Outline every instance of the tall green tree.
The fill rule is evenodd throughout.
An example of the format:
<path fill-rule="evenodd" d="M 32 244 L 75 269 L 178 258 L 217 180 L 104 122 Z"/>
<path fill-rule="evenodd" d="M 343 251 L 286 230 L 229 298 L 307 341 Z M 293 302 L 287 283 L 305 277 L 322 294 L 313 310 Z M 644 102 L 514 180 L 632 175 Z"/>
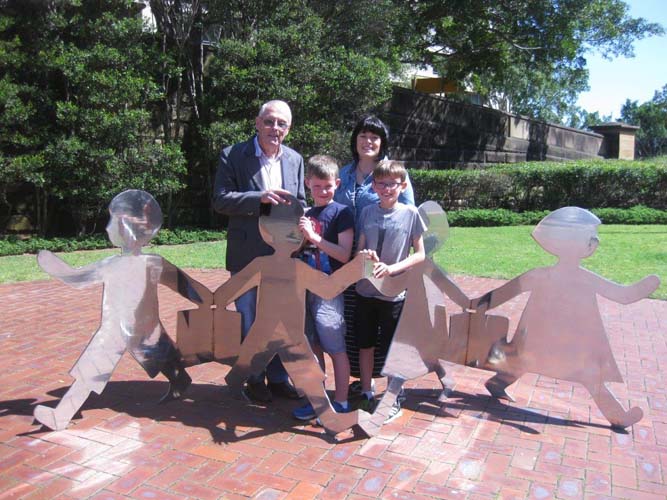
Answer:
<path fill-rule="evenodd" d="M 162 93 L 155 78 L 161 56 L 153 35 L 147 32 L 133 2 L 113 0 L 46 2 L 22 2 L 18 0 L 4 2 L 0 20 L 0 39 L 3 63 L 0 73 L 0 102 L 3 118 L 0 122 L 2 145 L 1 183 L 6 186 L 22 182 L 34 188 L 35 206 L 32 214 L 42 233 L 48 231 L 51 213 L 57 209 L 69 213 L 78 233 L 90 231 L 112 197 L 125 188 L 143 188 L 158 196 L 183 187 L 180 178 L 185 170 L 185 161 L 178 145 L 163 145 L 160 137 L 152 133 L 152 108 Z"/>
<path fill-rule="evenodd" d="M 656 91 L 652 100 L 639 105 L 637 101 L 626 100 L 621 110 L 621 117 L 624 122 L 639 126 L 635 141 L 636 155 L 640 157 L 650 157 L 667 154 L 667 84 L 661 90 Z"/>
<path fill-rule="evenodd" d="M 608 58 L 633 55 L 633 42 L 647 36 L 663 34 L 665 30 L 657 24 L 629 16 L 629 6 L 622 0 L 413 0 L 407 3 L 413 11 L 417 29 L 421 36 L 421 59 L 430 63 L 443 75 L 454 80 L 467 82 L 474 90 L 510 111 L 548 120 L 558 121 L 573 110 L 578 94 L 588 88 L 587 54 L 596 51 Z"/>

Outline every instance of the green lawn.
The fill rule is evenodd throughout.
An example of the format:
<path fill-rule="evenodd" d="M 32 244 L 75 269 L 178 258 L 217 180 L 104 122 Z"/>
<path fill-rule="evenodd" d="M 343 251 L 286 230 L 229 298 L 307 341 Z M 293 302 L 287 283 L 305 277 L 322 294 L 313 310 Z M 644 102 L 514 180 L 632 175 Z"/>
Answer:
<path fill-rule="evenodd" d="M 534 267 L 555 263 L 555 258 L 544 252 L 530 236 L 533 227 L 523 226 L 478 228 L 451 228 L 449 239 L 436 255 L 436 262 L 450 273 L 509 279 Z M 667 300 L 667 226 L 638 226 L 602 225 L 600 229 L 600 246 L 594 255 L 583 262 L 583 266 L 615 282 L 628 284 L 638 280 L 649 274 L 658 274 L 663 284 L 651 297 Z M 178 266 L 186 268 L 215 268 L 224 264 L 225 242 L 208 242 L 185 245 L 150 247 L 146 252 L 159 253 Z M 46 279 L 47 275 L 38 268 L 34 255 L 0 257 L 0 282 L 9 282 Z M 63 253 L 63 258 L 72 265 L 81 266 L 118 252 L 116 250 Z"/>

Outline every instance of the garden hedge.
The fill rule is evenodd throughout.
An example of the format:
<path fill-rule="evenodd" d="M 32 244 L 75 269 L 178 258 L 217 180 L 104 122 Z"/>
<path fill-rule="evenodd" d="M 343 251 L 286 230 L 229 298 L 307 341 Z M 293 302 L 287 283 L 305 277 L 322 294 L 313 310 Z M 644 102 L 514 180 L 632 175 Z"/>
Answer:
<path fill-rule="evenodd" d="M 661 210 L 667 209 L 667 159 L 663 157 L 653 161 L 590 160 L 571 162 L 536 162 L 495 166 L 489 168 L 473 170 L 411 170 L 410 174 L 417 201 L 435 200 L 448 212 L 461 209 L 505 209 L 516 212 L 552 210 L 565 206 L 578 206 L 584 208 L 630 208 L 638 205 Z"/>

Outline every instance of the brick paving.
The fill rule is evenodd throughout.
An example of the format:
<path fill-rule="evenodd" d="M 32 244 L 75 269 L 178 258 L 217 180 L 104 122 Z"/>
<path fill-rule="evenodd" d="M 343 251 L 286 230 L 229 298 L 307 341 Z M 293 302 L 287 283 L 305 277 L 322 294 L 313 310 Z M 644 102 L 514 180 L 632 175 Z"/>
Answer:
<path fill-rule="evenodd" d="M 0 286 L 0 363 L 5 367 L 0 386 L 0 498 L 192 499 L 237 498 L 280 499 L 332 498 L 365 499 L 372 497 L 399 499 L 629 498 L 658 499 L 667 498 L 667 398 L 665 388 L 667 368 L 667 301 L 646 300 L 625 307 L 600 299 L 600 308 L 625 384 L 611 384 L 624 406 L 639 405 L 646 416 L 625 433 L 611 430 L 581 385 L 527 374 L 512 389 L 518 401 L 508 404 L 490 398 L 482 384 L 492 373 L 461 366 L 451 367 L 457 387 L 447 403 L 437 403 L 438 380 L 432 375 L 406 383 L 408 396 L 402 416 L 370 440 L 354 429 L 330 438 L 321 428 L 291 419 L 294 402 L 280 401 L 264 408 L 235 398 L 223 383 L 228 367 L 213 362 L 188 369 L 194 381 L 184 400 L 159 407 L 156 403 L 168 386 L 162 375 L 153 380 L 126 354 L 102 395 L 92 395 L 66 431 L 50 432 L 33 423 L 32 414 L 35 404 L 55 404 L 72 382 L 68 372 L 99 323 L 101 288 L 76 290 L 52 280 Z M 166 289 L 160 291 L 163 322 L 173 332 L 177 310 L 191 305 Z M 454 278 L 469 296 L 477 296 L 503 282 L 495 280 L 458 276 Z M 227 276 L 224 271 L 193 270 L 192 275 L 214 290 Z M 520 297 L 498 309 L 516 325 L 523 303 Z"/>

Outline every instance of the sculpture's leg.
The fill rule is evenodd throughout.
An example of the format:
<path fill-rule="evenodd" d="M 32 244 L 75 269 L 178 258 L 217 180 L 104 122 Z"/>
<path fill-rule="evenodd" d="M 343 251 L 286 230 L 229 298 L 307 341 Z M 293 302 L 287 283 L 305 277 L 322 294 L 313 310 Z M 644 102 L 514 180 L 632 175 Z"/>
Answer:
<path fill-rule="evenodd" d="M 126 348 L 126 342 L 116 326 L 105 324 L 95 333 L 70 372 L 75 381 L 55 409 L 40 405 L 34 409 L 34 418 L 44 425 L 54 430 L 61 430 L 66 428 L 71 419 L 85 402 L 91 392 L 101 394 Z"/>
<path fill-rule="evenodd" d="M 228 385 L 232 391 L 241 392 L 243 388 L 243 383 L 253 375 L 262 373 L 270 361 L 276 354 L 276 350 L 271 348 L 265 344 L 262 347 L 266 350 L 257 351 L 256 346 L 248 343 L 248 340 L 252 340 L 250 334 L 241 346 L 237 360 L 225 378 Z"/>
<path fill-rule="evenodd" d="M 485 383 L 485 386 L 491 395 L 499 399 L 504 399 L 512 402 L 516 400 L 511 395 L 506 392 L 506 388 L 517 380 L 520 376 L 516 376 L 512 374 L 503 372 L 498 372 Z"/>
<path fill-rule="evenodd" d="M 83 382 L 76 380 L 55 408 L 50 408 L 43 405 L 39 405 L 35 407 L 34 414 L 35 419 L 45 426 L 53 430 L 61 430 L 65 429 L 73 417 L 85 402 L 91 391 L 87 385 Z"/>
<path fill-rule="evenodd" d="M 606 419 L 611 423 L 612 427 L 626 428 L 633 425 L 643 418 L 643 411 L 638 407 L 633 407 L 626 411 L 604 383 L 597 385 L 590 385 L 584 384 L 592 396 L 596 404 Z"/>
<path fill-rule="evenodd" d="M 337 413 L 332 407 L 324 385 L 326 376 L 307 342 L 301 342 L 283 347 L 278 353 L 288 374 L 293 382 L 298 392 L 305 395 L 316 414 L 319 422 L 329 434 L 334 435 L 350 428 L 357 424 L 359 411 L 355 411 L 344 413 Z"/>
<path fill-rule="evenodd" d="M 386 391 L 371 416 L 364 412 L 360 412 L 359 417 L 359 425 L 368 436 L 374 436 L 378 434 L 383 424 L 389 416 L 393 406 L 399 396 L 405 380 L 399 377 L 389 377 Z"/>
<path fill-rule="evenodd" d="M 455 383 L 453 379 L 447 376 L 444 362 L 442 360 L 438 360 L 434 365 L 434 369 L 439 379 L 442 386 L 442 391 L 439 396 L 438 400 L 443 403 L 448 398 L 452 391 Z"/>

